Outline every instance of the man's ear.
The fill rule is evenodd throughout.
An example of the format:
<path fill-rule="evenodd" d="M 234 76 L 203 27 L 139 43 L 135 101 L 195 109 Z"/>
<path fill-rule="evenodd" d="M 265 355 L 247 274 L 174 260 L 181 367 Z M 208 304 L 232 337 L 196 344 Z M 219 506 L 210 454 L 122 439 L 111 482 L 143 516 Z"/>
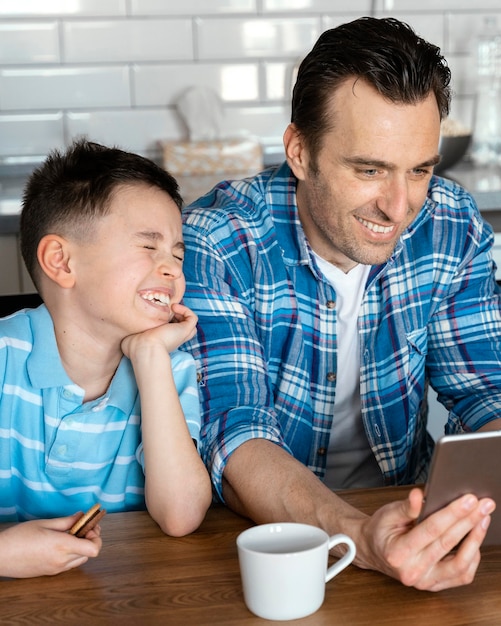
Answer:
<path fill-rule="evenodd" d="M 48 234 L 43 237 L 38 244 L 37 255 L 38 261 L 42 270 L 46 276 L 63 288 L 68 288 L 74 285 L 75 280 L 74 273 L 70 264 L 70 249 L 69 242 L 63 237 L 53 234 Z"/>
<path fill-rule="evenodd" d="M 303 143 L 301 135 L 294 124 L 290 123 L 287 127 L 284 133 L 283 140 L 286 158 L 289 165 L 294 174 L 299 180 L 304 180 L 306 177 L 307 165 L 307 151 Z"/>

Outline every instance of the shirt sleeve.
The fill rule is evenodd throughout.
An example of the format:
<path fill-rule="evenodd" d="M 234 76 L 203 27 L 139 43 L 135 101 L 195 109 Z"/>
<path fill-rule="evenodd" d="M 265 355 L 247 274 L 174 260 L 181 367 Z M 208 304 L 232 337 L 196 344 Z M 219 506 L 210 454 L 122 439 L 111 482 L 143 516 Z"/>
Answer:
<path fill-rule="evenodd" d="M 176 350 L 170 353 L 174 380 L 180 402 L 189 431 L 192 438 L 196 444 L 200 450 L 201 410 L 197 382 L 196 364 L 192 356 L 187 352 Z M 141 441 L 136 452 L 136 459 L 141 466 L 144 473 L 144 451 L 143 442 Z M 138 394 L 137 399 L 137 413 L 140 414 L 140 401 Z"/>
<path fill-rule="evenodd" d="M 470 197 L 467 229 L 444 228 L 440 247 L 436 253 L 445 256 L 455 250 L 456 257 L 460 259 L 453 276 L 446 281 L 437 276 L 435 282 L 437 294 L 443 284 L 448 286 L 430 323 L 427 363 L 432 385 L 438 394 L 438 398 L 450 412 L 446 432 L 451 433 L 477 430 L 490 421 L 499 418 L 501 409 L 501 292 L 495 278 L 496 267 L 492 255 L 493 236 L 491 227 L 481 217 L 473 201 Z"/>
<path fill-rule="evenodd" d="M 173 374 L 175 383 L 179 396 L 180 402 L 191 437 L 199 447 L 201 423 L 201 412 L 197 381 L 196 363 L 189 353 L 178 350 L 171 353 L 171 358 Z"/>
<path fill-rule="evenodd" d="M 183 233 L 187 249 L 184 264 L 187 286 L 184 302 L 198 314 L 198 334 L 188 345 L 200 368 L 203 421 L 202 431 L 202 455 L 211 475 L 217 493 L 222 500 L 222 475 L 229 456 L 244 442 L 254 438 L 264 438 L 285 446 L 276 417 L 263 342 L 255 317 L 253 285 L 259 274 L 258 249 L 263 242 L 257 240 L 255 228 L 241 217 L 237 219 L 225 205 L 225 198 L 213 201 L 214 206 L 195 213 L 186 221 Z"/>

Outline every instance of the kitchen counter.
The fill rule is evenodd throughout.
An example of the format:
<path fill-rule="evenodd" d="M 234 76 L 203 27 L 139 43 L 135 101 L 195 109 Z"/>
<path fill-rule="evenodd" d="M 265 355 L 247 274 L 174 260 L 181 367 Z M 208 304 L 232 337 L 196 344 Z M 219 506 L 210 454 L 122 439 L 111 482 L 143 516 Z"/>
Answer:
<path fill-rule="evenodd" d="M 495 232 L 501 233 L 501 167 L 480 167 L 476 166 L 470 162 L 464 161 L 442 174 L 442 175 L 458 182 L 472 194 L 483 216 L 492 226 Z"/>
<path fill-rule="evenodd" d="M 443 173 L 442 175 L 457 181 L 472 193 L 485 219 L 491 223 L 495 231 L 501 233 L 501 168 L 479 168 L 468 162 L 461 162 L 459 165 Z M 18 234 L 22 194 L 27 175 L 2 177 L 0 171 L 0 235 Z M 191 202 L 211 189 L 213 185 L 225 178 L 244 178 L 245 173 L 240 173 L 226 176 L 222 174 L 191 177 L 178 177 L 182 195 L 187 203 Z"/>
<path fill-rule="evenodd" d="M 26 176 L 10 176 L 5 178 L 0 178 L 0 234 L 4 235 L 9 234 L 17 234 L 19 227 L 19 217 L 21 209 L 22 196 L 25 182 L 26 182 Z"/>

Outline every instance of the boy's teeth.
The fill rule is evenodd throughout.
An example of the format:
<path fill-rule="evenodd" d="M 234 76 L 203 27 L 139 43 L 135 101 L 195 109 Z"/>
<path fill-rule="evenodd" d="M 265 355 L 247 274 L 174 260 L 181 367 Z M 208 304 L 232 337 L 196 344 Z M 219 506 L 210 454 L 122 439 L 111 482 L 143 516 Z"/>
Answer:
<path fill-rule="evenodd" d="M 170 305 L 170 298 L 167 294 L 161 293 L 149 293 L 143 296 L 146 300 L 152 301 L 156 301 L 162 304 L 166 305 Z"/>

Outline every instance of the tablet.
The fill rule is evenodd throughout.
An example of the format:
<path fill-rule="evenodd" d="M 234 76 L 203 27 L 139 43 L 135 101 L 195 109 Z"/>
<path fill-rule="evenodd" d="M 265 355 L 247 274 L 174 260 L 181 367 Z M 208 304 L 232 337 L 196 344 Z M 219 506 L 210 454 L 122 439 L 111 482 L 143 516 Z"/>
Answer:
<path fill-rule="evenodd" d="M 479 497 L 490 497 L 496 501 L 497 508 L 491 516 L 491 522 L 483 545 L 501 544 L 501 431 L 490 431 L 444 436 L 437 441 L 433 455 L 428 479 L 425 489 L 424 507 L 419 519 L 423 519 L 462 495 L 472 493 Z"/>

